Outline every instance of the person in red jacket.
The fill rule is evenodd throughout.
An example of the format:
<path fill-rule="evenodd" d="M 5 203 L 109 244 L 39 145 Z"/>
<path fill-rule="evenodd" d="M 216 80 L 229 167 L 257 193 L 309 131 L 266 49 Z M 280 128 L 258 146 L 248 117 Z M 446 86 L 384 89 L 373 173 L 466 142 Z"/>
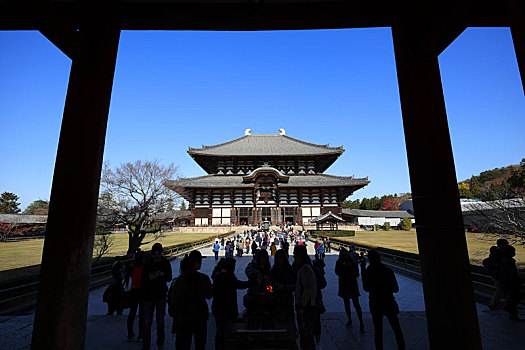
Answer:
<path fill-rule="evenodd" d="M 129 303 L 130 309 L 127 320 L 128 337 L 128 341 L 131 341 L 135 334 L 133 332 L 135 317 L 138 309 L 139 317 L 137 341 L 142 341 L 143 327 L 143 315 L 141 282 L 145 259 L 145 254 L 141 251 L 137 251 L 134 257 L 131 272 L 131 288 L 129 294 Z"/>

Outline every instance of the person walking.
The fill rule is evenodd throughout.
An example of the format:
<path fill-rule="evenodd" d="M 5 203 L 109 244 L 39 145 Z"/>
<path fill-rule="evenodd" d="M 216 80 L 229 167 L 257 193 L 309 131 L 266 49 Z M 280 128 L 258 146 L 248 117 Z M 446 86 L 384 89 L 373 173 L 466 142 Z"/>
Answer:
<path fill-rule="evenodd" d="M 167 259 L 162 255 L 163 249 L 161 243 L 156 243 L 152 246 L 151 255 L 148 261 L 144 266 L 141 279 L 141 285 L 143 293 L 143 315 L 144 319 L 143 330 L 143 350 L 149 350 L 151 342 L 151 329 L 154 312 L 156 316 L 157 334 L 156 344 L 158 349 L 162 349 L 165 340 L 164 323 L 164 319 L 166 308 L 166 297 L 168 289 L 167 284 L 172 278 L 172 271 L 171 266 Z"/>
<path fill-rule="evenodd" d="M 361 261 L 361 269 L 363 284 L 363 289 L 369 293 L 369 305 L 372 316 L 374 327 L 374 337 L 376 349 L 383 350 L 383 316 L 386 316 L 394 332 L 398 350 L 405 350 L 405 345 L 404 338 L 398 318 L 399 308 L 397 303 L 393 294 L 399 292 L 399 287 L 395 275 L 391 269 L 382 264 L 380 255 L 377 251 L 373 250 L 368 252 L 369 267 L 366 267 L 366 261 Z"/>
<path fill-rule="evenodd" d="M 213 290 L 212 313 L 214 317 L 216 325 L 215 346 L 215 350 L 222 350 L 225 346 L 225 335 L 226 325 L 238 317 L 237 290 L 249 288 L 250 284 L 248 281 L 239 281 L 234 273 L 235 270 L 236 260 L 230 257 L 221 259 L 212 273 L 213 285 L 212 290 Z"/>
<path fill-rule="evenodd" d="M 360 332 L 364 334 L 364 324 L 362 316 L 362 310 L 359 301 L 359 297 L 360 295 L 357 280 L 358 275 L 359 277 L 359 267 L 356 261 L 354 261 L 345 248 L 341 248 L 338 260 L 336 262 L 335 273 L 339 278 L 339 283 L 338 296 L 343 299 L 345 312 L 348 318 L 347 327 L 351 327 L 352 323 L 350 304 L 350 300 L 352 300 L 355 309 L 360 323 Z"/>
<path fill-rule="evenodd" d="M 129 294 L 129 303 L 130 309 L 127 320 L 128 341 L 132 341 L 134 334 L 133 328 L 137 310 L 139 315 L 138 330 L 138 334 L 137 341 L 141 343 L 143 335 L 143 326 L 144 322 L 142 300 L 142 291 L 141 284 L 144 265 L 146 261 L 144 252 L 138 250 L 135 254 L 131 271 L 131 288 Z"/>
<path fill-rule="evenodd" d="M 218 241 L 219 240 L 216 240 L 213 247 L 214 257 L 215 255 L 215 260 L 218 260 L 219 251 L 220 249 L 220 245 Z"/>
<path fill-rule="evenodd" d="M 315 349 L 314 330 L 315 326 L 316 304 L 315 302 L 317 294 L 317 284 L 315 274 L 305 246 L 295 246 L 294 253 L 294 264 L 297 269 L 297 276 L 295 290 L 295 305 L 297 316 L 297 322 L 299 330 L 300 342 L 300 348 L 303 350 Z"/>
<path fill-rule="evenodd" d="M 173 311 L 177 324 L 177 332 L 175 348 L 178 350 L 187 350 L 191 349 L 192 341 L 193 337 L 196 350 L 203 350 L 206 348 L 207 328 L 207 323 L 209 315 L 208 305 L 205 299 L 211 299 L 212 295 L 212 287 L 211 282 L 208 276 L 197 271 L 202 267 L 202 256 L 199 251 L 194 250 L 187 256 L 189 268 L 187 272 L 181 274 L 174 282 L 172 299 Z"/>
<path fill-rule="evenodd" d="M 318 261 L 319 260 L 324 260 L 325 254 L 324 246 L 323 244 L 319 244 L 317 248 L 315 250 L 316 256 Z"/>

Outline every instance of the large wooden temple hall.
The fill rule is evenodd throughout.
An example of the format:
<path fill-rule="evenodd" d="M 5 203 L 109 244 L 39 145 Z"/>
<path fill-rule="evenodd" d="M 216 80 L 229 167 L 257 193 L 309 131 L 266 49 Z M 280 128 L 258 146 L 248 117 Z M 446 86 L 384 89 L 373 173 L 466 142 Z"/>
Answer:
<path fill-rule="evenodd" d="M 189 202 L 191 211 L 191 224 L 199 226 L 237 225 L 246 224 L 255 225 L 264 221 L 268 221 L 275 225 L 286 223 L 299 224 L 308 224 L 313 218 L 330 211 L 335 214 L 341 215 L 343 201 L 350 195 L 370 182 L 367 178 L 355 178 L 351 176 L 336 176 L 323 173 L 344 153 L 343 147 L 333 147 L 306 142 L 286 135 L 284 129 L 280 129 L 280 134 L 252 134 L 248 128 L 244 136 L 220 144 L 198 148 L 189 148 L 188 153 L 209 175 L 169 181 L 166 185 L 179 193 Z"/>
<path fill-rule="evenodd" d="M 522 83 L 525 92 L 525 3 L 521 0 L 491 1 L 487 0 L 369 1 L 345 0 L 279 0 L 265 1 L 243 0 L 95 0 L 91 1 L 69 0 L 40 1 L 28 0 L 0 0 L 0 29 L 5 30 L 37 30 L 71 59 L 71 68 L 57 151 L 41 267 L 38 297 L 33 330 L 32 349 L 85 349 L 88 302 L 98 197 L 111 95 L 121 30 L 225 30 L 232 31 L 330 29 L 387 27 L 391 30 L 414 210 L 425 300 L 429 344 L 431 349 L 482 349 L 478 319 L 471 278 L 469 261 L 438 57 L 467 27 L 509 27 L 511 33 Z M 299 175 L 284 174 L 292 184 Z M 444 220 L 435 221 L 435 212 L 440 213 Z M 76 205 L 71 205 L 73 187 Z M 446 259 L 442 247 L 446 240 Z M 246 136 L 255 140 L 257 135 Z M 186 69 L 184 64 L 176 69 Z"/>

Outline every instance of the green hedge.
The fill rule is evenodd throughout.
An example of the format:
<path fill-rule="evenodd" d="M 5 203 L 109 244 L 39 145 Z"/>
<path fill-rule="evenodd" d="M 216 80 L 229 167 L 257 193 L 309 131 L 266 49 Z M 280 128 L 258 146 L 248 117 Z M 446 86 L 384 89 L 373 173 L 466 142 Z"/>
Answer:
<path fill-rule="evenodd" d="M 329 231 L 313 230 L 309 233 L 316 235 L 321 235 L 331 237 L 346 237 L 355 236 L 355 231 L 353 230 L 339 230 Z"/>

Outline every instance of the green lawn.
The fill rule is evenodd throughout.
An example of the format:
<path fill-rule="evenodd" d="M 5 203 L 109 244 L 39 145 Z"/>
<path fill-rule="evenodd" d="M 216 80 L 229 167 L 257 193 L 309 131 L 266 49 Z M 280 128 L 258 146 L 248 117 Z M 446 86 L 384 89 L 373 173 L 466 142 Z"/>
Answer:
<path fill-rule="evenodd" d="M 44 239 L 32 239 L 15 242 L 0 242 L 0 271 L 4 271 L 27 266 L 40 265 Z M 164 233 L 164 236 L 155 241 L 141 247 L 142 250 L 149 250 L 154 243 L 159 242 L 164 246 L 170 246 L 178 244 L 201 240 L 211 236 L 211 233 Z M 113 245 L 106 256 L 112 256 L 123 255 L 126 253 L 128 245 L 128 235 L 125 233 L 112 234 L 113 240 Z M 147 242 L 154 237 L 151 235 L 147 235 L 144 241 Z"/>
<path fill-rule="evenodd" d="M 402 231 L 392 230 L 390 231 L 356 231 L 356 237 L 341 237 L 340 239 L 352 242 L 365 244 L 372 246 L 388 248 L 418 254 L 417 240 L 415 231 Z M 481 265 L 482 260 L 488 256 L 490 247 L 496 244 L 497 236 L 493 240 L 489 235 L 477 233 L 466 233 L 467 243 L 471 264 L 477 265 Z M 516 256 L 515 258 L 520 269 L 525 269 L 525 245 L 515 244 Z M 445 243 L 442 249 L 446 249 Z"/>

